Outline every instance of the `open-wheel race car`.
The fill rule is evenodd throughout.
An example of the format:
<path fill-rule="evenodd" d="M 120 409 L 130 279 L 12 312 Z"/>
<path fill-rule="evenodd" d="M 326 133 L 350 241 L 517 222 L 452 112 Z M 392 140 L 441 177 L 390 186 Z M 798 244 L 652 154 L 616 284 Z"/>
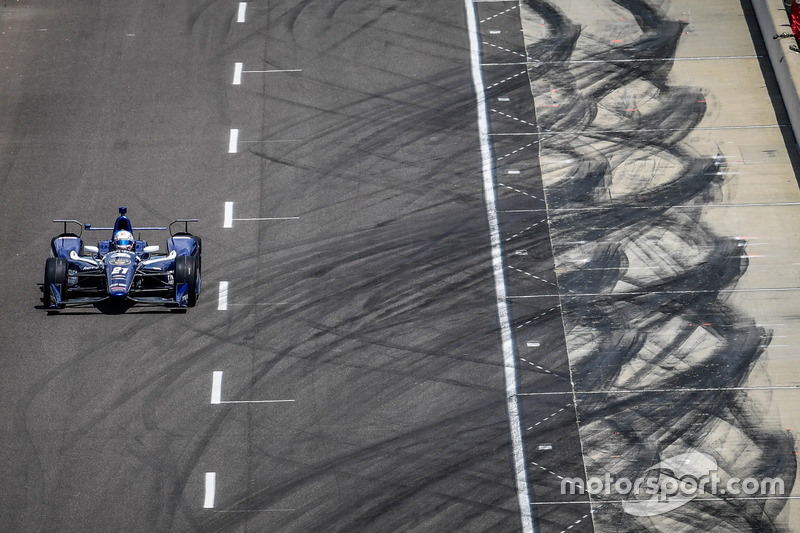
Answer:
<path fill-rule="evenodd" d="M 126 207 L 120 207 L 118 217 L 113 227 L 96 228 L 75 220 L 53 220 L 63 225 L 63 232 L 51 240 L 51 256 L 46 260 L 44 279 L 44 305 L 51 310 L 57 310 L 69 305 L 91 305 L 107 301 L 114 301 L 183 307 L 194 307 L 201 289 L 201 239 L 189 232 L 188 225 L 198 219 L 178 219 L 166 227 L 133 227 L 126 213 Z M 166 253 L 158 253 L 160 247 L 134 237 L 134 231 L 169 231 Z M 84 245 L 81 235 L 83 230 L 111 231 L 111 239 L 99 240 L 96 246 Z M 174 225 L 178 225 L 178 231 L 173 231 Z"/>

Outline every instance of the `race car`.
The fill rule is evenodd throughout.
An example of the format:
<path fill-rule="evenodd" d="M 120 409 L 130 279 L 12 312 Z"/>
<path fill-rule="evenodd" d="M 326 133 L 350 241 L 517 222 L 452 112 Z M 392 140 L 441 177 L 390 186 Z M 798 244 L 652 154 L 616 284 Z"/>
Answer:
<path fill-rule="evenodd" d="M 45 307 L 51 310 L 61 309 L 68 305 L 89 305 L 110 301 L 164 305 L 185 308 L 194 306 L 200 293 L 201 283 L 201 239 L 189 232 L 188 225 L 198 219 L 178 219 L 166 227 L 133 227 L 127 215 L 127 207 L 120 207 L 118 217 L 113 227 L 96 228 L 75 220 L 53 220 L 63 224 L 63 232 L 52 239 L 50 257 L 46 260 L 43 291 Z M 160 247 L 134 237 L 134 232 L 168 230 L 171 236 L 167 239 L 167 253 L 158 254 Z M 84 245 L 81 235 L 84 229 L 91 231 L 111 231 L 111 239 L 99 240 L 96 246 Z M 173 231 L 173 225 L 184 225 L 177 231 Z M 75 226 L 81 229 L 70 231 Z"/>

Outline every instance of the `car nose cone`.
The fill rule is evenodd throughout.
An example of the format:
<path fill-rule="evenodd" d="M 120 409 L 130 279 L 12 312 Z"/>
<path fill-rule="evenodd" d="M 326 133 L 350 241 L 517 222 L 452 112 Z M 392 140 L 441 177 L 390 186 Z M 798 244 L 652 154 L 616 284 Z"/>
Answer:
<path fill-rule="evenodd" d="M 109 289 L 109 295 L 112 297 L 125 297 L 127 292 L 126 287 L 122 286 L 111 286 Z"/>

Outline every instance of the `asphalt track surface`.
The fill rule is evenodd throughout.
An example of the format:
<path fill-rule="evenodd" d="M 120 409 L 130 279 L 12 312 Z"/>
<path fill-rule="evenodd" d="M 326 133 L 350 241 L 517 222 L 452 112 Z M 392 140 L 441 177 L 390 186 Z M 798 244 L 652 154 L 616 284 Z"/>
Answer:
<path fill-rule="evenodd" d="M 466 4 L 461 0 L 409 1 L 155 2 L 63 2 L 42 0 L 5 3 L 0 11 L 0 244 L 0 470 L 0 526 L 9 531 L 514 531 L 527 528 L 544 531 L 629 530 L 632 523 L 609 502 L 560 493 L 561 478 L 587 476 L 581 440 L 609 454 L 624 445 L 645 457 L 648 443 L 633 442 L 642 430 L 669 419 L 654 400 L 604 401 L 620 350 L 599 349 L 605 360 L 567 359 L 567 347 L 585 321 L 603 322 L 604 300 L 588 305 L 581 299 L 614 279 L 554 269 L 574 248 L 571 239 L 603 240 L 596 227 L 640 231 L 647 225 L 623 209 L 620 220 L 573 220 L 566 215 L 575 190 L 552 186 L 548 198 L 564 211 L 548 220 L 540 152 L 551 156 L 563 147 L 541 143 L 540 131 L 570 122 L 539 94 L 539 124 L 531 90 L 552 85 L 563 92 L 565 80 L 556 69 L 530 70 L 527 61 L 564 60 L 547 54 L 567 51 L 573 26 L 548 2 L 491 2 L 474 3 L 499 230 L 503 280 L 509 313 L 518 418 L 510 407 L 490 224 L 485 199 L 480 116 Z M 180 217 L 198 217 L 196 231 L 203 239 L 203 292 L 197 307 L 184 314 L 150 307 L 69 309 L 55 316 L 41 309 L 39 284 L 55 217 L 109 225 L 122 204 L 137 225 L 161 225 Z M 616 1 L 660 38 L 641 46 L 668 61 L 671 27 L 658 10 L 634 13 L 646 2 Z M 758 512 L 710 511 L 701 505 L 681 517 L 684 531 L 714 514 L 739 529 L 764 523 Z M 535 50 L 523 41 L 521 17 L 541 17 L 549 33 Z M 620 251 L 601 246 L 585 270 L 612 270 Z M 760 330 L 744 327 L 725 339 L 752 348 Z M 792 447 L 764 430 L 758 444 Z M 654 522 L 637 527 L 668 530 L 676 524 Z M 650 421 L 635 418 L 645 407 L 657 413 Z M 618 431 L 595 425 L 605 419 L 619 424 Z M 163 235 L 147 234 L 150 243 L 163 244 Z M 680 105 L 670 100 L 672 114 L 685 115 Z M 699 428 L 705 414 L 684 422 Z M 519 500 L 526 487 L 530 508 Z"/>
<path fill-rule="evenodd" d="M 13 531 L 271 531 L 518 530 L 520 518 L 499 337 L 464 2 L 427 2 L 250 2 L 241 16 L 238 2 L 14 2 L 3 7 L 0 43 L 2 208 L 2 377 L 0 525 Z M 125 204 L 135 225 L 160 225 L 180 217 L 200 217 L 196 232 L 203 237 L 203 292 L 198 306 L 184 315 L 153 307 L 71 309 L 53 316 L 40 309 L 38 285 L 55 217 L 107 225 Z M 522 426 L 543 428 L 525 446 L 549 445 L 577 476 L 582 472 L 572 403 L 559 397 L 546 404 L 521 401 Z M 557 302 L 552 298 L 513 312 L 517 320 L 547 312 L 548 326 L 528 340 L 556 343 L 549 359 L 520 371 L 521 383 L 569 391 L 567 364 Z M 535 291 L 554 282 L 546 225 L 537 220 L 504 219 L 505 227 L 540 227 L 530 232 L 538 251 L 518 258 L 516 288 Z M 578 511 L 559 507 L 537 518 L 566 529 L 589 508 L 583 503 Z M 530 198 L 507 189 L 499 198 L 501 209 L 530 202 Z M 516 32 L 517 53 L 522 52 L 518 14 L 511 13 L 500 26 Z M 558 484 L 531 481 L 531 490 L 552 500 Z M 226 310 L 219 310 L 219 282 L 228 281 Z M 517 65 L 517 90 L 533 101 Z M 225 202 L 232 202 L 231 228 L 223 228 Z M 211 403 L 214 375 L 220 378 L 219 403 Z M 499 71 L 488 74 L 488 86 L 507 76 Z M 235 63 L 242 63 L 241 84 L 234 85 Z M 143 236 L 163 245 L 162 235 Z"/>

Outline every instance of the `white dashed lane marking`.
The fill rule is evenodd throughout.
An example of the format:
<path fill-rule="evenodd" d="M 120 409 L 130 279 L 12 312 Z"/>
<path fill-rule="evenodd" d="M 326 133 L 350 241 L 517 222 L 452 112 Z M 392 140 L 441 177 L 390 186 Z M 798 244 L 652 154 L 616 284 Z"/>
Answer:
<path fill-rule="evenodd" d="M 515 79 L 520 76 L 525 75 L 527 75 L 527 70 L 525 70 L 518 73 L 501 80 L 487 87 L 487 89 L 491 89 Z"/>
<path fill-rule="evenodd" d="M 509 266 L 508 268 L 515 271 L 532 278 L 552 286 L 557 286 L 556 284 L 538 276 L 523 270 L 519 269 L 515 267 Z"/>
<path fill-rule="evenodd" d="M 230 132 L 228 148 L 228 153 L 238 153 L 238 149 L 239 129 L 231 129 Z"/>
<path fill-rule="evenodd" d="M 513 240 L 517 238 L 523 234 L 526 233 L 532 229 L 545 222 L 546 222 L 547 219 L 543 219 L 529 226 L 517 233 L 505 239 L 506 243 Z"/>
<path fill-rule="evenodd" d="M 225 311 L 228 309 L 228 295 L 229 285 L 228 281 L 220 281 L 219 285 L 218 302 L 218 310 Z"/>
<path fill-rule="evenodd" d="M 530 431 L 541 424 L 553 418 L 565 410 L 573 404 L 570 403 L 565 406 L 541 420 L 537 422 L 531 426 L 527 428 L 527 431 Z"/>
<path fill-rule="evenodd" d="M 509 13 L 517 9 L 518 9 L 518 5 L 515 5 L 507 9 L 496 14 L 479 21 L 481 24 L 484 23 L 488 21 Z"/>
<path fill-rule="evenodd" d="M 214 371 L 212 375 L 212 387 L 210 404 L 216 405 L 221 403 L 221 395 L 222 377 L 223 373 L 220 371 Z"/>
<path fill-rule="evenodd" d="M 233 222 L 233 211 L 234 203 L 231 201 L 229 201 L 224 204 L 223 228 L 232 228 Z"/>
<path fill-rule="evenodd" d="M 486 42 L 483 42 L 484 45 L 499 49 L 503 51 L 523 57 L 527 57 L 526 55 L 517 51 L 513 50 L 494 44 Z"/>
<path fill-rule="evenodd" d="M 542 199 L 534 195 L 512 186 L 504 184 L 505 183 L 498 183 L 499 186 L 531 198 L 541 201 L 543 201 Z"/>
<path fill-rule="evenodd" d="M 216 472 L 207 472 L 205 475 L 205 494 L 203 507 L 209 509 L 214 507 L 216 487 L 215 488 L 216 480 Z"/>
<path fill-rule="evenodd" d="M 584 520 L 589 517 L 591 513 L 583 515 L 580 519 L 577 520 L 571 525 L 566 529 L 561 531 L 560 533 L 565 533 L 581 523 Z"/>
<path fill-rule="evenodd" d="M 543 367 L 542 366 L 527 360 L 524 358 L 520 357 L 520 361 L 526 363 L 531 366 L 545 373 L 553 376 L 564 381 L 569 381 L 564 377 L 555 373 L 550 370 Z M 572 394 L 571 390 L 564 392 L 558 392 L 536 393 L 519 393 L 519 396 L 531 396 L 539 394 L 542 395 L 551 395 L 568 394 Z"/>
<path fill-rule="evenodd" d="M 536 140 L 512 151 L 501 156 L 498 156 L 497 159 L 499 161 L 516 154 L 539 143 L 539 142 L 540 141 Z"/>
<path fill-rule="evenodd" d="M 551 312 L 559 308 L 561 306 L 559 305 L 548 309 L 548 310 L 541 313 L 535 317 L 517 326 L 517 330 L 524 327 L 530 324 Z"/>
<path fill-rule="evenodd" d="M 530 463 L 542 470 L 556 477 L 561 480 L 563 480 L 565 476 L 562 476 L 537 463 L 533 461 Z"/>
<path fill-rule="evenodd" d="M 515 121 L 528 126 L 535 127 L 536 125 L 534 124 L 519 118 L 513 116 L 495 109 L 491 109 L 492 112 L 500 115 Z"/>

